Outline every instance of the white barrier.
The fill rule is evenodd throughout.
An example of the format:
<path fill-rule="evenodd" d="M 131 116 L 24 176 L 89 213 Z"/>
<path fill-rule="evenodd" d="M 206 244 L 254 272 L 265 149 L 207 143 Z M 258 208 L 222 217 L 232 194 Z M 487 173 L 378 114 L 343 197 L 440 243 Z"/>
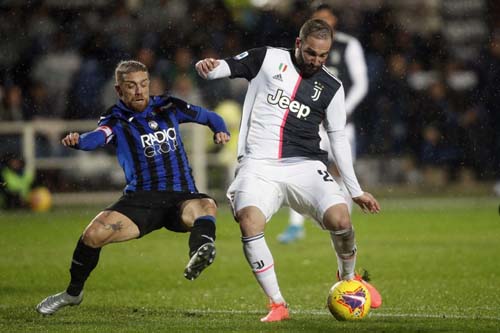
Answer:
<path fill-rule="evenodd" d="M 0 143 L 3 147 L 3 151 L 8 150 L 9 143 L 4 139 L 6 135 L 19 135 L 21 143 L 21 152 L 26 164 L 26 168 L 33 170 L 66 170 L 76 168 L 81 162 L 81 158 L 72 154 L 67 155 L 55 153 L 51 155 L 42 157 L 36 157 L 36 150 L 37 144 L 36 136 L 40 134 L 47 138 L 52 151 L 55 152 L 62 150 L 60 140 L 66 133 L 73 132 L 83 132 L 90 131 L 96 128 L 97 122 L 93 120 L 78 121 L 72 120 L 35 120 L 30 122 L 0 122 Z M 208 157 L 206 151 L 206 133 L 207 129 L 203 126 L 191 124 L 183 124 L 181 127 L 182 135 L 193 172 L 195 176 L 198 189 L 203 192 L 208 191 L 207 186 L 207 175 Z M 115 156 L 110 156 L 104 158 L 109 158 L 109 162 L 104 165 L 109 165 L 118 170 L 120 169 Z M 215 158 L 211 158 L 212 163 L 217 163 Z M 102 166 L 102 164 L 94 166 L 97 168 Z"/>

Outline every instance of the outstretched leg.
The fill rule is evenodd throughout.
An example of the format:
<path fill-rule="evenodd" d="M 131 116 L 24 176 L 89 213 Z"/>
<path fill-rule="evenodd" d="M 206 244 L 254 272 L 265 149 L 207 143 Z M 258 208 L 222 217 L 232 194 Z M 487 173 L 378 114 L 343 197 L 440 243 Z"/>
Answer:
<path fill-rule="evenodd" d="M 79 305 L 83 299 L 83 290 L 85 282 L 93 270 L 97 265 L 101 249 L 105 245 L 114 242 L 125 241 L 139 237 L 139 229 L 129 218 L 122 214 L 115 211 L 103 211 L 97 215 L 85 230 L 82 236 L 78 241 L 73 254 L 70 270 L 71 279 L 66 291 L 61 292 L 46 298 L 37 305 L 36 309 L 40 314 L 49 315 L 54 313 L 64 306 L 68 306 Z"/>
<path fill-rule="evenodd" d="M 205 268 L 212 264 L 215 258 L 216 252 L 215 244 L 216 234 L 216 206 L 214 200 L 207 198 L 202 199 L 194 199 L 184 202 L 181 208 L 181 216 L 183 224 L 190 230 L 189 245 L 189 253 L 190 259 L 184 270 L 184 275 L 186 279 L 193 280 L 197 278 Z"/>
<path fill-rule="evenodd" d="M 270 311 L 267 316 L 261 318 L 261 321 L 266 322 L 281 321 L 289 318 L 289 314 L 287 305 L 280 291 L 276 274 L 274 268 L 274 261 L 270 250 L 264 238 L 265 217 L 259 209 L 255 207 L 246 207 L 237 212 L 236 217 L 239 222 L 242 235 L 243 249 L 246 258 L 252 270 L 257 281 L 270 300 Z"/>

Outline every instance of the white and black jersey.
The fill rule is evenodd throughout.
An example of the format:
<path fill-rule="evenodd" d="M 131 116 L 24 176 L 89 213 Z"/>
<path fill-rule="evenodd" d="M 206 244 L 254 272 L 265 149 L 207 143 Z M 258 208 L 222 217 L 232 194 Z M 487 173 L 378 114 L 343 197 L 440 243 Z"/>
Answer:
<path fill-rule="evenodd" d="M 296 66 L 293 50 L 268 47 L 264 47 L 250 50 L 232 58 L 224 59 L 230 70 L 230 78 L 240 77 L 250 81 L 244 104 L 239 140 L 238 157 L 246 156 L 258 159 L 278 159 L 292 157 L 304 157 L 310 159 L 317 159 L 327 162 L 327 153 L 319 148 L 319 125 L 323 122 L 328 125 L 328 129 L 332 131 L 343 129 L 345 125 L 344 94 L 341 82 L 335 78 L 324 68 L 309 78 L 302 78 Z"/>
<path fill-rule="evenodd" d="M 320 148 L 319 125 L 323 124 L 328 136 L 331 150 L 337 163 L 338 168 L 351 195 L 355 197 L 363 193 L 356 178 L 352 164 L 350 145 L 345 134 L 346 118 L 344 99 L 344 90 L 341 82 L 331 74 L 325 66 L 311 77 L 302 77 L 296 64 L 293 50 L 269 47 L 251 49 L 232 58 L 220 60 L 218 66 L 208 73 L 208 79 L 215 79 L 225 77 L 244 78 L 250 81 L 244 103 L 238 143 L 238 159 L 246 158 L 264 160 L 288 160 L 296 158 L 319 160 L 327 165 L 328 153 Z"/>
<path fill-rule="evenodd" d="M 362 100 L 366 94 L 368 89 L 368 83 L 367 68 L 362 47 L 359 41 L 354 37 L 344 33 L 336 31 L 335 35 L 328 59 L 325 65 L 334 75 L 342 81 L 346 96 L 345 103 L 347 115 L 350 116 L 356 107 Z"/>

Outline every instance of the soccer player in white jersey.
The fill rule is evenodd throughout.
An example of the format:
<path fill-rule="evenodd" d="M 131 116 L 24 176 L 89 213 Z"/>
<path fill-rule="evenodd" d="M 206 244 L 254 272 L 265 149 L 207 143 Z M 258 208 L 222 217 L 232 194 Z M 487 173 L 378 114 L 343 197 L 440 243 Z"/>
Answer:
<path fill-rule="evenodd" d="M 334 37 L 331 49 L 325 65 L 334 75 L 342 81 L 345 93 L 345 106 L 347 117 L 345 132 L 349 141 L 351 146 L 353 162 L 356 158 L 355 126 L 352 120 L 354 111 L 357 106 L 365 96 L 368 90 L 368 83 L 367 68 L 362 47 L 359 41 L 354 37 L 339 31 L 334 30 L 337 24 L 337 18 L 331 6 L 326 4 L 322 4 L 315 9 L 311 18 L 323 20 L 328 23 L 334 32 Z M 289 224 L 285 231 L 278 236 L 278 240 L 282 243 L 287 244 L 298 240 L 304 237 L 304 216 L 290 209 Z M 333 160 L 333 156 L 329 146 L 328 138 L 322 125 L 320 132 L 321 140 L 321 148 L 328 152 L 329 165 L 328 170 L 332 175 L 344 192 L 350 213 L 352 210 L 352 201 L 345 185 L 339 173 Z"/>
<path fill-rule="evenodd" d="M 238 164 L 235 177 L 227 192 L 235 218 L 239 222 L 245 256 L 258 282 L 270 301 L 270 312 L 260 320 L 266 322 L 280 321 L 289 318 L 288 306 L 280 290 L 274 268 L 273 257 L 264 237 L 266 222 L 284 205 L 288 205 L 300 213 L 310 215 L 324 229 L 328 230 L 338 259 L 338 278 L 347 280 L 355 278 L 356 245 L 354 232 L 345 198 L 340 188 L 327 170 L 327 152 L 320 149 L 319 125 L 324 124 L 338 168 L 354 201 L 366 212 L 376 213 L 380 211 L 380 205 L 374 197 L 361 189 L 353 169 L 349 143 L 345 134 L 346 116 L 342 83 L 338 80 L 324 67 L 332 42 L 332 31 L 329 25 L 321 20 L 309 20 L 302 25 L 293 50 L 269 47 L 251 49 L 234 57 L 221 60 L 207 58 L 197 62 L 196 68 L 200 76 L 207 79 L 230 78 L 245 78 L 250 82 L 244 104 L 238 146 Z"/>

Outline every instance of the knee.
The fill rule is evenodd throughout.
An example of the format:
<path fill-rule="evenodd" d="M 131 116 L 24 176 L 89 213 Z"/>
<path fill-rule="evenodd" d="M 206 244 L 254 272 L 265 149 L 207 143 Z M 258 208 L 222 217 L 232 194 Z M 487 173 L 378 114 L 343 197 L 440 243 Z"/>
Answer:
<path fill-rule="evenodd" d="M 213 199 L 207 198 L 202 198 L 200 204 L 202 209 L 205 215 L 210 215 L 215 216 L 217 211 L 217 207 Z"/>
<path fill-rule="evenodd" d="M 352 228 L 352 225 L 348 209 L 346 205 L 337 205 L 330 208 L 325 212 L 323 220 L 324 227 L 328 230 L 332 231 L 349 229 Z"/>
<path fill-rule="evenodd" d="M 95 228 L 89 227 L 83 232 L 82 239 L 83 243 L 88 246 L 92 248 L 98 248 L 103 247 L 106 243 L 104 238 L 100 236 L 100 235 L 99 231 Z"/>
<path fill-rule="evenodd" d="M 235 218 L 239 223 L 241 232 L 244 237 L 248 237 L 256 235 L 264 231 L 266 221 L 265 217 L 261 211 L 254 207 L 244 208 L 236 212 Z"/>

